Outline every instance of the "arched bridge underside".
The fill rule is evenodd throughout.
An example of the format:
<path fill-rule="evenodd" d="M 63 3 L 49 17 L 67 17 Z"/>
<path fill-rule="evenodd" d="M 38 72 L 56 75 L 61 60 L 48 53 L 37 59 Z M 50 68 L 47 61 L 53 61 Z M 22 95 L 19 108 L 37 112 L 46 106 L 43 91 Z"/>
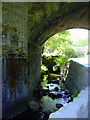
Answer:
<path fill-rule="evenodd" d="M 90 29 L 88 12 L 89 10 L 89 3 L 87 2 L 56 2 L 2 2 L 2 44 L 3 48 L 2 50 L 3 54 L 1 59 L 3 59 L 2 71 L 3 71 L 2 75 L 3 97 L 2 95 L 3 103 L 3 117 L 7 118 L 12 116 L 22 111 L 27 108 L 29 102 L 27 101 L 33 100 L 33 98 L 34 92 L 39 85 L 40 84 L 40 80 L 41 58 L 41 47 L 44 42 L 50 37 L 58 32 L 69 29 L 73 28 L 77 28 Z M 12 110 L 13 107 L 13 112 Z"/>

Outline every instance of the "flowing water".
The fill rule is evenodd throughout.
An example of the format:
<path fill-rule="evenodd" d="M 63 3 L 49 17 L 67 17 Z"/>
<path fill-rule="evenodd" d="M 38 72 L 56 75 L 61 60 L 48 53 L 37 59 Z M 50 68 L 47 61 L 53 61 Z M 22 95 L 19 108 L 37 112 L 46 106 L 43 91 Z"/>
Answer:
<path fill-rule="evenodd" d="M 62 83 L 58 83 L 60 82 L 56 80 L 53 80 L 49 81 L 45 81 L 44 83 L 43 90 L 43 94 L 42 92 L 43 96 L 41 100 L 41 106 L 43 106 L 43 107 L 42 111 L 47 112 L 51 112 L 55 111 L 64 106 L 67 106 L 67 103 L 71 102 L 72 100 L 69 90 L 63 87 L 63 90 L 62 87 L 63 86 L 65 85 Z"/>
<path fill-rule="evenodd" d="M 42 95 L 40 96 L 42 96 L 40 101 L 35 101 L 35 100 L 31 102 L 30 103 L 30 108 L 26 111 L 17 116 L 12 119 L 9 120 L 48 120 L 50 113 L 57 111 L 59 109 L 64 106 L 67 106 L 68 103 L 72 101 L 72 100 L 69 90 L 64 87 L 62 89 L 62 87 L 64 84 L 57 80 L 50 80 L 48 81 L 42 82 L 42 86 L 43 88 L 40 94 Z"/>

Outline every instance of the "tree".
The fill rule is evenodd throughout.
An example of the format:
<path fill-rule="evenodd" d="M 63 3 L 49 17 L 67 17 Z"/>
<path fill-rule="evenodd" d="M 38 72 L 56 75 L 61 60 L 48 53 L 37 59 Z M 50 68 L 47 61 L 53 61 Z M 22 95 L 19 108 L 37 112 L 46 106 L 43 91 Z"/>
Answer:
<path fill-rule="evenodd" d="M 56 65 L 60 66 L 60 68 L 64 66 L 65 66 L 66 62 L 67 62 L 68 58 L 75 57 L 77 57 L 77 54 L 73 48 L 70 47 L 72 46 L 70 46 L 72 42 L 71 42 L 70 38 L 70 34 L 69 31 L 62 31 L 64 32 L 60 32 L 51 37 L 45 42 L 43 46 L 44 50 L 44 52 L 51 53 L 52 53 L 53 56 L 57 56 L 55 59 L 55 60 L 50 59 L 50 63 L 52 60 L 53 64 L 48 66 L 51 66 L 52 68 L 52 66 L 56 64 Z M 48 60 L 46 61 L 48 61 L 46 65 L 45 63 L 46 66 L 49 62 L 49 58 L 47 57 Z M 43 61 L 43 55 L 42 57 L 42 63 Z"/>
<path fill-rule="evenodd" d="M 71 58 L 76 58 L 78 56 L 76 52 L 73 48 L 70 47 L 70 45 L 64 45 L 60 48 L 58 48 L 58 58 L 55 59 L 55 63 L 56 62 L 58 66 L 62 67 L 66 65 L 64 64 L 66 64 L 68 59 Z"/>
<path fill-rule="evenodd" d="M 69 37 L 70 35 L 69 31 L 62 31 L 64 32 L 60 32 L 51 37 L 45 42 L 43 46 L 44 46 L 44 52 L 51 53 L 52 53 L 56 50 L 54 49 L 58 49 L 56 48 L 64 44 L 70 44 L 71 42 Z"/>

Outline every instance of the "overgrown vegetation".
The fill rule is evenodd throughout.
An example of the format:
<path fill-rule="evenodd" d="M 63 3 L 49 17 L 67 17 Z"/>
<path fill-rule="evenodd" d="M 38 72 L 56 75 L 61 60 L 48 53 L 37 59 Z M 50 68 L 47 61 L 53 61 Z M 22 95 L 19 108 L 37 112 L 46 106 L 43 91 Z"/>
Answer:
<path fill-rule="evenodd" d="M 51 37 L 46 41 L 42 47 L 43 50 L 42 55 L 42 66 L 46 67 L 46 68 L 44 71 L 42 68 L 42 74 L 45 74 L 48 70 L 49 74 L 50 72 L 53 73 L 51 72 L 55 73 L 55 71 L 58 73 L 60 73 L 60 69 L 64 66 L 66 65 L 68 58 L 74 57 L 74 58 L 78 56 L 74 49 L 72 48 L 71 47 L 71 43 L 72 43 L 70 39 L 70 35 L 69 31 L 65 31 L 58 33 Z M 44 79 L 46 79 L 45 77 Z"/>
<path fill-rule="evenodd" d="M 60 46 L 71 44 L 70 37 L 69 39 L 70 34 L 69 31 L 64 31 L 59 33 L 58 33 L 51 37 L 45 42 L 43 46 L 44 48 L 43 52 L 46 53 L 44 52 L 48 53 L 52 53 L 54 55 L 58 53 L 55 53 L 56 49 L 62 47 Z"/>
<path fill-rule="evenodd" d="M 70 96 L 73 98 L 77 97 L 79 93 L 78 89 L 77 91 L 76 89 L 73 94 Z"/>
<path fill-rule="evenodd" d="M 41 66 L 42 71 L 40 72 L 42 72 L 43 80 L 46 80 L 47 78 L 47 73 L 57 73 L 57 74 L 61 72 L 62 68 L 67 64 L 67 60 L 70 58 L 75 58 L 85 56 L 83 55 L 87 54 L 88 50 L 87 48 L 88 42 L 87 38 L 85 39 L 86 38 L 80 39 L 82 38 L 75 39 L 76 38 L 71 39 L 70 33 L 69 30 L 65 30 L 67 31 L 60 32 L 51 37 L 43 44 L 42 49 L 42 68 Z M 77 38 L 77 36 L 75 37 Z"/>

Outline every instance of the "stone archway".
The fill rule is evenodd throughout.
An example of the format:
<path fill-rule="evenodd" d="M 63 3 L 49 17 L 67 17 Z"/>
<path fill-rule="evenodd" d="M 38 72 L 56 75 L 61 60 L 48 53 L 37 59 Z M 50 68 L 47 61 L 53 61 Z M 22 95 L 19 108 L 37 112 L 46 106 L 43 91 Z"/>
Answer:
<path fill-rule="evenodd" d="M 38 21 L 39 20 L 36 21 L 37 25 L 35 27 L 32 32 L 32 36 L 30 33 L 30 37 L 33 36 L 32 38 L 34 43 L 35 42 L 38 45 L 42 45 L 45 41 L 46 40 L 53 35 L 60 31 L 66 30 L 67 29 L 76 28 L 80 28 L 89 29 L 88 20 L 88 4 L 86 3 L 81 3 L 77 2 L 75 3 L 62 3 L 64 4 L 59 3 L 58 2 L 59 6 L 59 8 L 57 4 L 56 2 L 56 5 L 58 8 L 58 9 L 51 12 L 52 13 L 48 16 L 44 16 L 46 17 L 43 19 L 37 18 L 40 20 Z M 48 6 L 48 3 L 44 3 L 45 5 Z M 42 10 L 41 12 L 44 14 L 45 14 Z M 34 13 L 37 14 L 38 14 L 38 12 Z M 55 3 L 51 3 L 54 5 Z M 37 7 L 39 4 L 38 2 Z M 44 9 L 47 10 L 47 9 L 48 8 Z M 32 30 L 31 28 L 30 31 Z M 34 37 L 33 35 L 34 32 Z M 61 6 L 59 5 L 61 4 Z M 56 6 L 52 6 L 54 7 Z M 34 16 L 33 17 L 34 19 Z"/>
<path fill-rule="evenodd" d="M 58 9 L 53 12 L 51 12 L 51 14 L 48 18 L 47 16 L 42 20 L 41 18 L 41 23 L 37 22 L 38 24 L 34 27 L 36 28 L 32 31 L 32 35 L 31 33 L 28 40 L 29 50 L 31 51 L 29 55 L 29 60 L 30 60 L 29 62 L 31 66 L 35 66 L 31 68 L 30 69 L 30 86 L 31 86 L 30 88 L 32 92 L 32 97 L 33 95 L 33 93 L 34 87 L 33 88 L 32 90 L 32 86 L 35 86 L 37 85 L 40 80 L 40 58 L 41 60 L 40 53 L 40 48 L 43 43 L 50 37 L 58 32 L 69 29 L 75 28 L 79 28 L 90 29 L 88 23 L 88 4 L 86 3 L 63 3 L 60 8 L 60 6 L 59 5 Z M 43 3 L 42 7 L 43 6 L 46 5 L 46 7 L 48 3 Z M 35 76 L 32 78 L 31 80 L 31 76 Z M 30 58 L 33 58 L 31 61 Z M 36 72 L 33 71 L 36 69 Z M 38 2 L 38 4 L 36 6 L 40 4 Z M 57 3 L 56 6 L 58 6 Z M 34 68 L 33 70 L 31 69 Z M 54 4 L 53 2 L 52 4 Z M 46 8 L 45 10 L 47 10 Z M 36 66 L 35 64 L 36 62 Z M 33 48 L 35 49 L 32 49 Z M 37 52 L 34 52 L 35 51 Z"/>
<path fill-rule="evenodd" d="M 26 104 L 28 104 L 26 100 L 27 97 L 27 100 L 29 95 L 30 101 L 31 99 L 32 101 L 35 88 L 39 85 L 40 79 L 41 56 L 41 45 L 50 37 L 58 32 L 72 28 L 81 28 L 90 29 L 89 25 L 88 24 L 88 7 L 89 3 L 85 2 L 50 2 L 52 3 L 48 2 L 6 2 L 2 3 L 2 18 L 3 16 L 2 24 L 4 25 L 8 25 L 12 27 L 14 26 L 16 29 L 19 36 L 19 42 L 21 42 L 21 46 L 27 55 L 27 50 L 28 52 L 28 62 L 27 60 L 28 66 L 28 71 L 26 74 L 28 73 L 28 86 L 25 87 L 25 91 L 24 92 L 29 90 L 30 91 L 23 94 L 23 90 L 22 89 L 24 85 L 24 83 L 21 79 L 22 84 L 18 85 L 20 91 L 18 92 L 20 93 L 19 95 L 17 90 L 18 100 L 16 98 L 16 103 L 11 99 L 9 100 L 10 106 L 9 105 L 7 100 L 5 105 L 3 102 L 5 108 L 3 111 L 3 116 L 6 117 L 10 117 L 22 111 L 28 107 L 23 103 L 25 103 L 24 100 L 26 101 Z M 5 70 L 3 73 L 3 82 L 7 80 L 5 76 Z M 15 110 L 13 112 L 12 109 L 14 105 Z M 5 97 L 4 100 L 8 99 L 8 96 Z M 6 86 L 4 83 L 3 83 L 4 84 L 3 91 Z M 19 108 L 21 109 L 17 109 L 17 105 Z M 3 96 L 5 95 L 7 94 L 3 94 Z M 10 103 L 12 100 L 12 104 Z M 19 80 L 16 81 L 19 82 Z M 21 107 L 22 105 L 23 107 L 23 108 Z M 21 95 L 22 92 L 22 97 Z"/>

